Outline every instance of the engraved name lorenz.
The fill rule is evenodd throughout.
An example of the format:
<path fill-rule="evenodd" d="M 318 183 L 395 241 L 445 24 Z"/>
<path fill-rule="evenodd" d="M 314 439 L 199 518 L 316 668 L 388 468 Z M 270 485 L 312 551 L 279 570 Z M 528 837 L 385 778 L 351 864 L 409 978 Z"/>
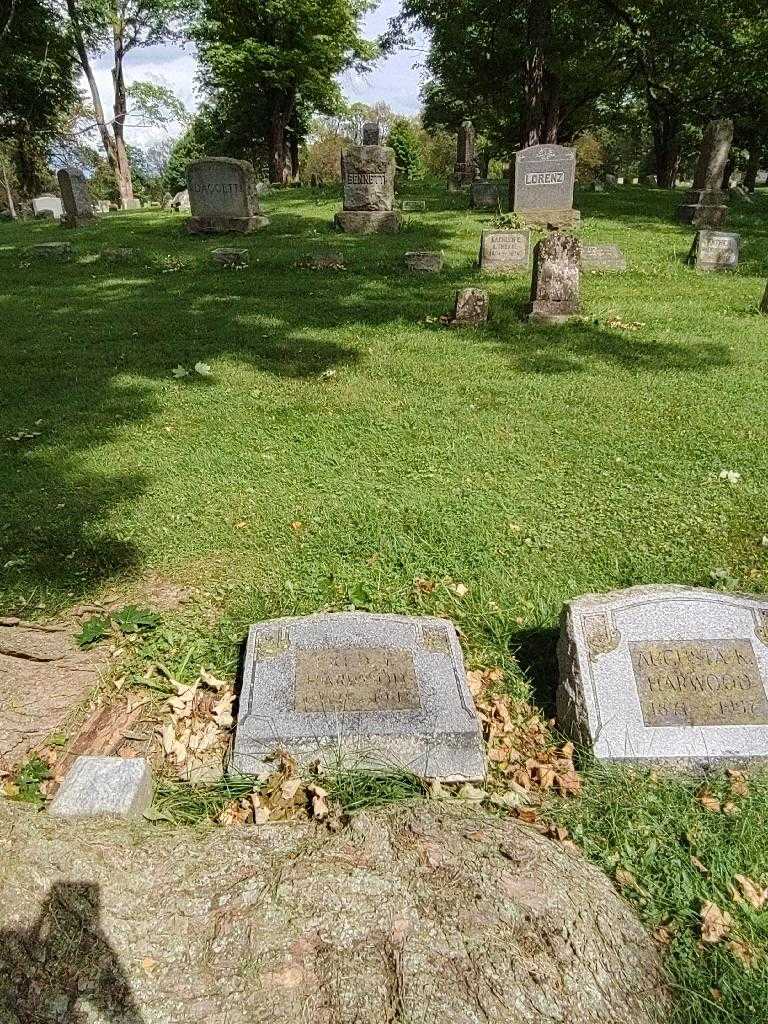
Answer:
<path fill-rule="evenodd" d="M 563 184 L 565 181 L 565 172 L 561 171 L 554 171 L 550 172 L 529 172 L 525 174 L 525 185 L 538 185 Z"/>
<path fill-rule="evenodd" d="M 632 641 L 629 646 L 645 726 L 708 725 L 768 725 L 768 700 L 758 664 L 750 640 L 706 640 L 663 644 Z"/>
<path fill-rule="evenodd" d="M 406 650 L 383 648 L 339 648 L 298 651 L 296 657 L 295 710 L 301 712 L 344 711 L 419 710 L 421 705 L 412 654 Z"/>

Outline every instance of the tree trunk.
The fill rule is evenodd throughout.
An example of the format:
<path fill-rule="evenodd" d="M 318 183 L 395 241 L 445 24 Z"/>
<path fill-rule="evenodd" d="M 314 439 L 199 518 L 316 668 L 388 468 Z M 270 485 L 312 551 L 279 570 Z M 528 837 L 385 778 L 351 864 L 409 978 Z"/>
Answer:
<path fill-rule="evenodd" d="M 117 174 L 117 163 L 116 148 L 112 137 L 109 132 L 98 88 L 86 48 L 75 0 L 67 0 L 67 8 L 73 32 L 73 40 L 80 64 L 89 86 L 94 109 L 94 114 L 108 162 L 113 173 Z"/>
<path fill-rule="evenodd" d="M 748 160 L 744 177 L 744 187 L 750 193 L 754 193 L 756 188 L 756 179 L 759 168 L 760 158 L 760 148 L 755 144 L 748 146 Z"/>
<path fill-rule="evenodd" d="M 17 220 L 17 216 L 9 181 L 6 166 L 4 161 L 0 161 L 0 167 L 2 170 L 2 177 L 8 205 L 8 210 L 13 221 Z"/>
<path fill-rule="evenodd" d="M 295 129 L 290 131 L 288 139 L 291 167 L 291 181 L 295 183 L 300 183 L 300 168 L 299 145 L 299 138 Z"/>
<path fill-rule="evenodd" d="M 519 143 L 521 149 L 543 143 L 557 143 L 560 112 L 560 82 L 559 75 L 552 62 L 552 47 L 553 29 L 552 0 L 531 0 L 528 5 L 526 38 L 528 56 L 523 66 L 522 97 Z M 514 174 L 510 164 L 510 205 L 514 200 Z"/>
<path fill-rule="evenodd" d="M 655 161 L 656 178 L 658 187 L 671 189 L 675 187 L 679 169 L 680 156 L 677 120 L 668 110 L 664 110 L 649 91 L 647 96 L 648 106 L 652 121 Z"/>
<path fill-rule="evenodd" d="M 286 171 L 285 160 L 286 147 L 285 142 L 285 129 L 287 119 L 281 106 L 276 106 L 273 110 L 270 123 L 269 138 L 269 179 L 271 183 L 284 184 Z"/>
<path fill-rule="evenodd" d="M 114 98 L 114 118 L 113 127 L 115 147 L 115 175 L 122 209 L 126 207 L 126 201 L 134 199 L 131 171 L 124 135 L 125 118 L 127 113 L 127 100 L 123 69 L 124 55 L 123 24 L 118 19 L 114 27 L 114 65 L 112 71 Z"/>

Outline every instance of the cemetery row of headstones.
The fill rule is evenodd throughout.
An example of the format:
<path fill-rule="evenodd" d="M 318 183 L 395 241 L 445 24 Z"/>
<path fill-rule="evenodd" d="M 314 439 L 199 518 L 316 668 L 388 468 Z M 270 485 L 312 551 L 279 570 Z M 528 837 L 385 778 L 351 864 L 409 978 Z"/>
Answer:
<path fill-rule="evenodd" d="M 231 770 L 250 776 L 268 772 L 275 751 L 287 751 L 301 765 L 353 766 L 357 769 L 402 769 L 424 778 L 452 782 L 483 782 L 487 756 L 455 627 L 446 619 L 346 611 L 273 620 L 251 626 L 247 639 Z M 561 731 L 603 761 L 701 768 L 768 757 L 768 600 L 677 586 L 651 586 L 579 597 L 564 608 L 558 650 L 557 725 Z M 54 815 L 141 814 L 151 801 L 151 775 L 143 759 L 80 758 L 50 806 Z"/>

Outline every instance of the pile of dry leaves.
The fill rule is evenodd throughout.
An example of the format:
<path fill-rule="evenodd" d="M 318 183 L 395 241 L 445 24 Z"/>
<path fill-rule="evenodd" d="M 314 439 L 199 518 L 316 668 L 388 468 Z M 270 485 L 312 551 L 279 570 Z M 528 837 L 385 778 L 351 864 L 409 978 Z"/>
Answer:
<path fill-rule="evenodd" d="M 270 822 L 313 819 L 324 823 L 334 831 L 343 824 L 343 815 L 338 807 L 329 803 L 328 792 L 315 781 L 303 778 L 294 759 L 284 752 L 277 752 L 274 756 L 274 769 L 259 777 L 253 792 L 228 803 L 218 816 L 218 824 L 248 824 L 263 825 Z"/>
<path fill-rule="evenodd" d="M 208 781 L 218 779 L 222 773 L 224 760 L 234 722 L 232 712 L 235 696 L 232 685 L 201 669 L 198 679 L 192 684 L 181 684 L 157 668 L 152 670 L 164 676 L 174 691 L 165 702 L 164 710 L 168 716 L 158 730 L 166 763 L 170 765 L 179 777 L 192 781 Z"/>

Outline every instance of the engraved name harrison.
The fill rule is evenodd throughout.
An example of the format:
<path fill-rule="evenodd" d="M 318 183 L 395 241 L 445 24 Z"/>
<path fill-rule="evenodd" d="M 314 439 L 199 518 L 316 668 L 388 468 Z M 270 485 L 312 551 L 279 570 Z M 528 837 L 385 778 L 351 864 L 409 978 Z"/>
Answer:
<path fill-rule="evenodd" d="M 629 647 L 645 726 L 691 725 L 695 726 L 768 725 L 768 700 L 751 642 L 744 639 L 731 640 L 708 640 L 668 643 L 630 642 Z"/>
<path fill-rule="evenodd" d="M 408 650 L 383 648 L 338 648 L 334 649 L 300 650 L 296 655 L 295 710 L 299 712 L 363 712 L 397 710 L 420 710 L 421 704 L 412 654 Z"/>

